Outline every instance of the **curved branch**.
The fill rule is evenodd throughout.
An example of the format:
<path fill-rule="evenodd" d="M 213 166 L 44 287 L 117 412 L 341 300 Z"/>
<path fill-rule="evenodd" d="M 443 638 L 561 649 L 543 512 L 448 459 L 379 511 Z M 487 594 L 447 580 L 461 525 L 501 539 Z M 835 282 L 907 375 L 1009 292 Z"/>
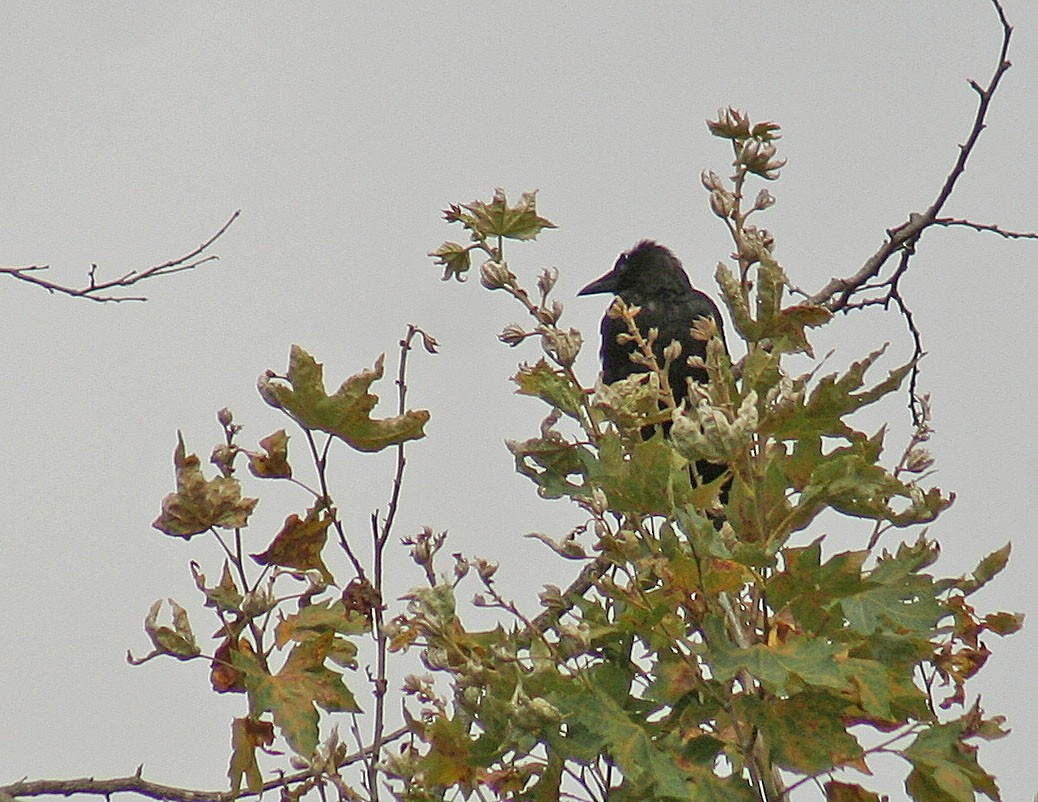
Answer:
<path fill-rule="evenodd" d="M 98 281 L 96 275 L 97 265 L 93 264 L 88 272 L 88 284 L 78 289 L 46 280 L 38 274 L 49 269 L 49 265 L 33 265 L 21 267 L 0 267 L 0 273 L 43 288 L 52 294 L 57 293 L 99 302 L 146 301 L 147 297 L 106 294 L 109 290 L 130 287 L 145 280 L 196 268 L 219 258 L 215 255 L 203 255 L 240 215 L 241 210 L 237 210 L 214 234 L 194 249 L 177 258 L 139 271 L 133 270 L 117 278 L 106 281 Z"/>
<path fill-rule="evenodd" d="M 932 226 L 953 224 L 949 219 L 939 221 L 938 216 L 951 195 L 986 125 L 986 118 L 991 101 L 1004 75 L 1012 65 L 1007 58 L 1013 29 L 1009 23 L 999 0 L 991 0 L 1000 20 L 1003 33 L 998 63 L 988 84 L 983 87 L 971 79 L 969 83 L 979 97 L 977 110 L 966 141 L 959 146 L 959 154 L 932 204 L 925 212 L 910 214 L 907 221 L 887 231 L 887 239 L 856 273 L 846 278 L 833 278 L 820 290 L 809 297 L 809 302 L 827 307 L 831 311 L 841 311 L 849 309 L 856 294 L 863 289 L 869 280 L 877 277 L 890 258 L 898 252 L 912 253 L 914 246 L 926 229 Z M 999 230 L 995 227 L 970 224 L 974 229 Z"/>

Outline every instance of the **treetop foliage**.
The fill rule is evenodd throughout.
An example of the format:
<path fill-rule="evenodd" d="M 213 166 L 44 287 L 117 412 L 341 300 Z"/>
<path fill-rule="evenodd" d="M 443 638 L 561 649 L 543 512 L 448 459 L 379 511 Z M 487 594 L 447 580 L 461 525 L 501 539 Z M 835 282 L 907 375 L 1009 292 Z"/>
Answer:
<path fill-rule="evenodd" d="M 934 522 L 954 497 L 925 483 L 932 460 L 923 447 L 931 432 L 925 417 L 893 466 L 883 461 L 885 430 L 860 432 L 853 415 L 900 392 L 914 362 L 872 379 L 882 346 L 838 372 L 790 374 L 785 363 L 792 353 L 814 358 L 808 332 L 833 321 L 825 305 L 787 300 L 789 278 L 774 256 L 774 235 L 749 221 L 776 201 L 766 189 L 745 209 L 749 181 L 779 178 L 778 127 L 728 109 L 708 126 L 732 147 L 734 175 L 703 174 L 712 210 L 732 234 L 735 265 L 719 264 L 714 275 L 745 355 L 733 363 L 712 324 L 697 324 L 694 335 L 706 341 L 707 384 L 671 389 L 665 376 L 679 349 L 652 350 L 657 333 L 638 331 L 638 308 L 616 303 L 645 371 L 610 385 L 587 386 L 573 370 L 583 336 L 561 325 L 563 305 L 552 297 L 558 271 L 543 269 L 531 294 L 505 259 L 505 240 L 528 241 L 555 225 L 538 214 L 532 191 L 512 207 L 501 189 L 491 201 L 449 206 L 445 218 L 464 227 L 470 243 L 446 242 L 430 254 L 451 278 L 464 279 L 478 253 L 480 284 L 518 300 L 533 324 L 509 324 L 499 338 L 511 347 L 537 339 L 542 356 L 518 368 L 516 390 L 548 407 L 538 434 L 508 443 L 517 468 L 544 498 L 567 498 L 586 515 L 586 523 L 560 540 L 537 536 L 577 571 L 569 589 L 544 588 L 541 613 L 533 616 L 497 593 L 494 563 L 455 554 L 451 571 L 439 564 L 446 537 L 427 529 L 404 540 L 426 580 L 396 608 L 380 591 L 402 479 L 405 443 L 422 438 L 429 412 L 406 409 L 405 364 L 415 337 L 434 353 L 436 341 L 412 325 L 402 343 L 397 415 L 374 418 L 373 384 L 384 376 L 383 356 L 328 395 L 320 363 L 293 345 L 286 375 L 269 371 L 258 381 L 261 396 L 290 419 L 308 448 L 313 480 L 303 481 L 283 428 L 246 450 L 230 412 L 220 411 L 225 440 L 212 453 L 218 475 L 209 480 L 180 438 L 174 456 L 177 490 L 166 498 L 154 527 L 175 537 L 214 536 L 227 554 L 216 586 L 192 563 L 194 581 L 220 624 L 210 649 L 198 644 L 184 608 L 173 602 L 173 626 L 158 624 L 159 602 L 144 622 L 155 656 L 208 660 L 214 692 L 243 694 L 244 714 L 232 722 L 231 794 L 256 793 L 266 786 L 259 756 L 283 742 L 300 772 L 289 780 L 266 779 L 294 798 L 328 782 L 346 799 L 440 800 L 465 798 L 629 800 L 781 800 L 811 784 L 828 800 L 878 800 L 867 786 L 874 754 L 897 753 L 907 764 L 906 790 L 920 802 L 1000 797 L 994 779 L 977 764 L 975 741 L 1003 736 L 1003 720 L 967 703 L 965 685 L 987 659 L 986 634 L 1010 634 L 1022 621 L 1011 613 L 978 614 L 967 599 L 1005 567 L 1009 545 L 984 558 L 970 577 L 940 577 L 931 572 L 940 548 L 925 532 L 898 543 L 889 532 Z M 365 564 L 345 530 L 326 473 L 337 440 L 359 453 L 396 449 L 399 457 L 386 516 L 372 515 L 373 563 Z M 241 455 L 255 478 L 293 482 L 310 500 L 265 544 L 253 537 L 248 519 L 258 499 L 246 497 L 235 467 Z M 415 648 L 428 672 L 403 679 L 403 726 L 388 729 L 390 659 Z M 865 521 L 860 549 L 831 551 L 818 518 L 825 510 Z M 459 590 L 470 573 L 480 587 L 475 604 L 499 611 L 502 623 L 488 631 L 467 630 L 459 613 Z M 320 720 L 342 713 L 372 728 L 353 754 Z M 329 566 L 329 534 L 354 570 L 344 589 Z M 713 483 L 693 481 L 697 459 L 727 466 Z"/>

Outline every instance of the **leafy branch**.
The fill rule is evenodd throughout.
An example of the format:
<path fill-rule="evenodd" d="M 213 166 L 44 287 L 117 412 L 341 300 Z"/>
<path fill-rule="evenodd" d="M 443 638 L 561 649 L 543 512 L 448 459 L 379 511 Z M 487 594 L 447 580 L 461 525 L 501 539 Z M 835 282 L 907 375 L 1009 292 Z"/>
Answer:
<path fill-rule="evenodd" d="M 716 277 L 747 356 L 735 367 L 720 344 L 711 341 L 704 364 L 710 383 L 692 388 L 694 403 L 671 410 L 670 436 L 643 438 L 641 431 L 660 421 L 660 370 L 650 339 L 636 328 L 638 309 L 621 307 L 645 374 L 587 391 L 553 355 L 550 327 L 558 328 L 561 306 L 533 333 L 511 324 L 500 339 L 514 346 L 539 333 L 546 360 L 519 367 L 519 390 L 550 406 L 538 437 L 509 443 L 518 471 L 532 480 L 543 498 L 568 498 L 589 515 L 589 522 L 559 542 L 536 535 L 560 556 L 585 563 L 568 590 L 546 589 L 543 612 L 533 619 L 493 589 L 494 565 L 457 556 L 453 579 L 438 579 L 433 563 L 442 543 L 412 550 L 430 585 L 410 593 L 408 612 L 393 620 L 395 644 L 422 646 L 425 665 L 449 678 L 451 693 L 439 697 L 428 683 L 412 682 L 422 707 L 410 716 L 417 746 L 386 767 L 400 781 L 401 799 L 422 802 L 446 798 L 430 789 L 446 786 L 463 796 L 487 786 L 498 796 L 600 800 L 638 798 L 786 800 L 791 789 L 824 779 L 825 799 L 875 799 L 864 786 L 839 779 L 850 770 L 868 774 L 870 757 L 892 751 L 910 765 L 907 788 L 919 802 L 944 800 L 933 788 L 951 786 L 999 798 L 994 779 L 979 767 L 971 740 L 1002 737 L 1002 717 L 985 718 L 977 703 L 959 718 L 945 719 L 941 711 L 966 704 L 965 685 L 988 657 L 982 634 L 1009 635 L 1023 623 L 1015 613 L 978 614 L 965 598 L 1003 569 L 1009 545 L 982 559 L 972 577 L 937 579 L 925 570 L 937 559 L 938 545 L 924 536 L 883 552 L 875 548 L 881 532 L 933 522 L 954 498 L 922 483 L 933 461 L 922 447 L 932 432 L 924 416 L 894 469 L 880 464 L 884 433 L 860 433 L 849 418 L 897 391 L 914 369 L 914 359 L 870 386 L 865 376 L 886 349 L 869 353 L 842 374 L 790 376 L 783 365 L 786 354 L 813 354 L 806 332 L 833 319 L 823 305 L 783 303 L 789 280 L 773 254 L 774 236 L 746 220 L 775 202 L 763 189 L 748 210 L 741 205 L 751 177 L 774 181 L 783 163 L 777 156 L 778 127 L 728 108 L 709 124 L 712 134 L 732 142 L 736 171 L 727 183 L 710 171 L 702 177 L 714 211 L 734 237 L 737 271 L 719 264 Z M 821 536 L 804 546 L 794 538 L 826 510 L 874 523 L 865 549 L 824 555 Z M 457 617 L 455 593 L 472 564 L 484 587 L 475 604 L 495 608 L 516 622 L 510 631 L 468 632 Z M 498 249 L 480 270 L 484 288 L 505 290 L 539 320 L 537 310 Z M 713 515 L 717 488 L 692 486 L 688 467 L 701 460 L 724 464 L 733 482 L 721 516 Z M 888 734 L 878 745 L 864 747 L 856 730 Z M 497 193 L 498 217 L 521 213 Z M 566 417 L 579 424 L 575 437 L 555 428 Z M 946 700 L 934 698 L 939 685 L 953 688 Z M 483 222 L 467 220 L 479 240 Z M 431 255 L 443 260 L 447 244 Z"/>

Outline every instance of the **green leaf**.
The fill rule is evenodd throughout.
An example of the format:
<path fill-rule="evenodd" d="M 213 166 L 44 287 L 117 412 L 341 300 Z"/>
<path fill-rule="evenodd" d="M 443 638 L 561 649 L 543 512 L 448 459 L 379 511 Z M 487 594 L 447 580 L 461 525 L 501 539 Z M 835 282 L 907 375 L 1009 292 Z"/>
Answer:
<path fill-rule="evenodd" d="M 584 391 L 570 379 L 564 371 L 554 369 L 542 358 L 533 366 L 521 365 L 518 372 L 512 379 L 518 387 L 519 394 L 540 398 L 554 408 L 578 420 L 580 419 Z"/>
<path fill-rule="evenodd" d="M 857 784 L 849 784 L 831 780 L 824 784 L 824 788 L 827 802 L 882 802 L 886 797 L 882 798 L 877 794 L 868 790 Z"/>
<path fill-rule="evenodd" d="M 1011 552 L 1012 544 L 1007 542 L 1006 545 L 984 557 L 980 562 L 970 578 L 961 580 L 957 585 L 966 595 L 970 595 L 984 586 L 1003 570 L 1007 564 Z"/>
<path fill-rule="evenodd" d="M 428 728 L 429 751 L 421 760 L 425 782 L 437 786 L 450 786 L 455 784 L 470 785 L 474 774 L 472 755 L 472 742 L 466 725 L 460 718 L 450 719 L 440 716 Z"/>
<path fill-rule="evenodd" d="M 303 608 L 297 613 L 282 617 L 276 627 L 276 644 L 279 648 L 290 640 L 303 641 L 330 632 L 345 635 L 353 635 L 364 634 L 370 631 L 371 625 L 365 616 L 347 610 L 343 601 L 339 599 L 312 603 Z"/>
<path fill-rule="evenodd" d="M 911 362 L 890 372 L 885 380 L 865 391 L 856 393 L 864 384 L 864 375 L 886 350 L 886 346 L 869 354 L 864 360 L 853 363 L 844 375 L 831 374 L 821 378 L 806 399 L 801 398 L 797 403 L 781 407 L 762 421 L 762 429 L 782 440 L 790 439 L 801 440 L 815 436 L 850 437 L 855 433 L 842 419 L 897 389 L 913 367 Z"/>
<path fill-rule="evenodd" d="M 330 512 L 319 513 L 315 507 L 308 510 L 306 519 L 301 519 L 295 514 L 289 515 L 280 531 L 267 549 L 263 553 L 250 555 L 259 565 L 273 565 L 305 571 L 314 569 L 319 571 L 326 582 L 330 584 L 334 584 L 334 579 L 322 559 L 322 553 L 327 537 L 327 530 L 334 520 Z"/>
<path fill-rule="evenodd" d="M 913 546 L 902 544 L 897 554 L 881 557 L 874 569 L 865 575 L 864 590 L 841 600 L 840 605 L 852 629 L 863 634 L 869 634 L 879 629 L 929 634 L 938 621 L 947 614 L 935 596 L 932 576 L 918 572 L 935 556 L 934 545 L 922 539 Z"/>
<path fill-rule="evenodd" d="M 714 635 L 711 639 L 711 649 L 705 658 L 712 668 L 714 676 L 721 681 L 732 680 L 740 671 L 745 670 L 775 692 L 781 694 L 796 690 L 801 684 L 840 689 L 847 687 L 847 680 L 836 659 L 845 647 L 821 639 L 808 637 L 795 637 L 774 646 L 758 644 L 742 649 L 725 642 L 719 621 L 715 619 L 713 625 Z"/>
<path fill-rule="evenodd" d="M 595 459 L 590 449 L 570 443 L 555 431 L 548 431 L 545 436 L 524 441 L 506 441 L 506 445 L 515 457 L 516 470 L 521 474 L 530 478 L 539 486 L 541 495 L 547 498 L 558 498 L 564 496 L 584 496 L 591 492 L 586 482 L 590 465 L 594 465 Z M 570 480 L 571 475 L 580 477 L 579 485 Z"/>
<path fill-rule="evenodd" d="M 964 743 L 970 733 L 965 717 L 956 721 L 933 725 L 919 734 L 913 742 L 904 750 L 903 755 L 914 767 L 906 782 L 906 786 L 913 798 L 922 802 L 974 802 L 976 790 L 995 800 L 1001 798 L 994 778 L 980 768 L 976 757 L 977 749 Z"/>
<path fill-rule="evenodd" d="M 235 478 L 221 476 L 207 481 L 201 471 L 199 458 L 194 454 L 187 454 L 182 435 L 178 432 L 178 443 L 174 453 L 174 461 L 177 490 L 163 498 L 161 515 L 153 522 L 152 526 L 167 534 L 188 539 L 214 526 L 231 529 L 245 527 L 249 516 L 258 503 L 258 499 L 242 498 L 240 484 Z"/>
<path fill-rule="evenodd" d="M 566 720 L 596 739 L 601 745 L 598 751 L 608 753 L 624 774 L 625 782 L 631 784 L 631 798 L 692 800 L 731 800 L 735 802 L 749 802 L 755 798 L 748 785 L 737 778 L 718 778 L 711 770 L 693 766 L 681 766 L 673 754 L 658 747 L 637 714 L 629 714 L 607 695 L 581 686 L 580 690 L 553 694 L 549 701 L 566 716 Z"/>
<path fill-rule="evenodd" d="M 842 617 L 834 621 L 831 611 L 837 600 L 860 592 L 862 588 L 861 568 L 868 554 L 865 550 L 836 554 L 822 565 L 821 560 L 821 537 L 805 547 L 788 547 L 782 550 L 783 570 L 772 575 L 767 584 L 768 602 L 778 611 L 789 609 L 797 623 L 809 631 L 819 634 L 831 631 L 833 627 L 842 625 Z"/>
<path fill-rule="evenodd" d="M 643 372 L 634 374 L 609 384 L 597 383 L 592 402 L 594 408 L 602 413 L 606 419 L 623 431 L 641 430 L 644 426 L 660 422 L 661 418 L 660 402 L 662 398 L 659 377 L 655 372 Z"/>
<path fill-rule="evenodd" d="M 783 292 L 787 281 L 784 272 L 781 267 L 774 259 L 762 258 L 757 270 L 756 297 L 756 320 L 758 327 L 758 340 L 768 336 L 769 329 L 773 327 L 773 321 L 780 311 Z"/>
<path fill-rule="evenodd" d="M 231 652 L 233 665 L 244 673 L 253 713 L 272 712 L 275 723 L 294 751 L 301 756 L 309 758 L 318 744 L 318 706 L 329 712 L 361 712 L 354 696 L 344 683 L 342 676 L 325 667 L 324 663 L 332 646 L 333 634 L 327 633 L 298 644 L 293 648 L 281 670 L 275 676 L 268 673 L 254 655 L 239 651 Z"/>
<path fill-rule="evenodd" d="M 846 707 L 845 701 L 825 693 L 798 693 L 786 699 L 763 700 L 747 696 L 740 697 L 740 706 L 748 720 L 761 730 L 777 764 L 784 768 L 805 774 L 813 774 L 860 761 L 864 753 L 856 739 L 847 732 L 840 718 Z"/>
<path fill-rule="evenodd" d="M 239 610 L 243 597 L 232 577 L 228 561 L 225 560 L 220 582 L 217 586 L 211 588 L 205 587 L 206 577 L 201 572 L 198 564 L 192 560 L 190 566 L 197 588 L 206 595 L 206 607 L 213 607 L 222 612 L 235 612 Z"/>
<path fill-rule="evenodd" d="M 520 202 L 514 206 L 508 206 L 503 188 L 496 188 L 493 199 L 489 204 L 478 200 L 461 207 L 466 210 L 468 214 L 448 210 L 445 216 L 448 220 L 461 222 L 481 238 L 501 237 L 518 240 L 532 240 L 545 228 L 556 228 L 554 223 L 536 214 L 536 191 L 522 193 Z"/>
<path fill-rule="evenodd" d="M 814 354 L 806 337 L 805 328 L 822 326 L 831 319 L 832 315 L 826 308 L 805 304 L 785 307 L 775 316 L 770 325 L 764 330 L 764 334 L 775 342 L 777 349 L 785 353 L 805 353 L 813 358 Z"/>
<path fill-rule="evenodd" d="M 610 509 L 631 515 L 648 514 L 672 514 L 675 508 L 698 500 L 694 494 L 688 470 L 688 461 L 680 456 L 660 432 L 648 440 L 624 441 L 615 431 L 609 430 L 599 442 L 599 460 L 594 464 L 589 479 L 590 483 L 601 488 L 606 494 Z"/>
<path fill-rule="evenodd" d="M 371 370 L 365 370 L 347 379 L 332 396 L 326 394 L 323 379 L 323 366 L 302 348 L 292 345 L 287 377 L 278 377 L 269 371 L 259 379 L 259 392 L 268 404 L 285 412 L 306 429 L 323 431 L 341 439 L 352 447 L 363 452 L 377 452 L 387 447 L 423 437 L 423 427 L 430 417 L 426 410 L 408 411 L 401 415 L 382 419 L 374 419 L 369 416 L 379 398 L 368 391 L 372 383 L 384 375 L 384 355 L 380 356 Z"/>
<path fill-rule="evenodd" d="M 133 658 L 131 654 L 127 654 L 128 663 L 139 665 L 157 656 L 168 655 L 182 661 L 198 657 L 201 652 L 189 623 L 187 611 L 172 599 L 168 599 L 173 613 L 173 627 L 160 626 L 157 620 L 162 604 L 161 598 L 153 604 L 145 620 L 144 628 L 154 647 L 153 651 L 142 658 Z"/>
<path fill-rule="evenodd" d="M 466 274 L 471 266 L 470 248 L 453 242 L 444 242 L 437 250 L 429 252 L 427 255 L 434 258 L 438 266 L 444 266 L 444 273 L 441 279 L 445 281 L 453 277 L 458 281 L 463 281 L 467 278 Z"/>
<path fill-rule="evenodd" d="M 985 628 L 999 635 L 1004 636 L 1015 633 L 1022 628 L 1025 616 L 1021 613 L 998 612 L 986 615 L 983 620 Z"/>
<path fill-rule="evenodd" d="M 721 290 L 723 301 L 730 311 L 735 328 L 743 339 L 747 342 L 755 342 L 760 339 L 759 334 L 759 327 L 752 317 L 748 306 L 743 295 L 740 281 L 724 263 L 718 263 L 715 273 L 715 277 Z"/>

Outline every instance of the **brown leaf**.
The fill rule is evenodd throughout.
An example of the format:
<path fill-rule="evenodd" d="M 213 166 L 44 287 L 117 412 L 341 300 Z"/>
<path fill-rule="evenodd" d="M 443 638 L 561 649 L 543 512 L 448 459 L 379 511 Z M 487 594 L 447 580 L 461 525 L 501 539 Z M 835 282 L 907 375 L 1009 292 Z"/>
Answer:
<path fill-rule="evenodd" d="M 308 511 L 306 519 L 301 519 L 295 514 L 288 516 L 283 527 L 266 551 L 251 556 L 260 565 L 273 565 L 305 571 L 315 569 L 319 571 L 326 582 L 333 583 L 334 579 L 322 559 L 321 554 L 327 538 L 327 530 L 333 521 L 333 515 L 327 511 L 320 515 L 314 507 Z"/>

